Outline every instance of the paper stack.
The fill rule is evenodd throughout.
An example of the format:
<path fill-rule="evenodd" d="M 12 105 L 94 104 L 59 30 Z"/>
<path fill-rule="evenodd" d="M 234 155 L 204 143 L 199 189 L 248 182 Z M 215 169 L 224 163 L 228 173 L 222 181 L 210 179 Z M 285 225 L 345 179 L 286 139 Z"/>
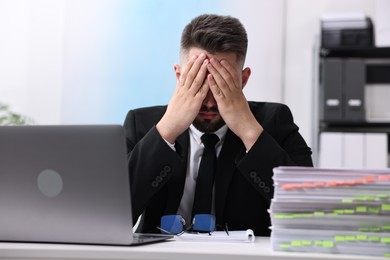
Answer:
<path fill-rule="evenodd" d="M 301 167 L 279 167 L 274 169 L 274 181 L 275 189 L 274 198 L 271 203 L 270 212 L 272 225 L 271 240 L 273 251 L 287 251 L 314 252 L 368 255 L 390 257 L 390 169 L 377 170 L 359 169 L 333 169 Z"/>

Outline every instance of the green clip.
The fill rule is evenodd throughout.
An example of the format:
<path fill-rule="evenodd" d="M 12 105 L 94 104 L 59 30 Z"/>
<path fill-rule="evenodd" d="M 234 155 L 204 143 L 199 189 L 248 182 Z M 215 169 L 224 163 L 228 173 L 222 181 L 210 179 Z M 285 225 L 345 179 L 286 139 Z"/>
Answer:
<path fill-rule="evenodd" d="M 363 232 L 369 232 L 370 230 L 370 229 L 366 227 L 365 227 L 358 228 L 358 231 Z"/>
<path fill-rule="evenodd" d="M 364 201 L 364 197 L 357 196 L 359 197 L 355 197 L 354 200 L 355 201 Z"/>
<path fill-rule="evenodd" d="M 381 230 L 381 228 L 379 227 L 372 227 L 368 230 L 370 230 L 370 232 L 380 232 Z"/>
<path fill-rule="evenodd" d="M 343 212 L 345 214 L 353 214 L 356 212 L 352 209 L 344 209 Z"/>
<path fill-rule="evenodd" d="M 390 211 L 390 204 L 382 204 L 381 206 L 381 210 L 384 211 Z"/>
<path fill-rule="evenodd" d="M 347 235 L 349 236 L 345 236 L 344 238 L 346 242 L 351 242 L 356 240 L 355 236 L 351 235 Z"/>
<path fill-rule="evenodd" d="M 390 231 L 390 225 L 385 225 L 380 228 L 384 231 Z"/>
<path fill-rule="evenodd" d="M 380 241 L 382 243 L 386 244 L 390 244 L 390 237 L 382 237 Z"/>
<path fill-rule="evenodd" d="M 281 244 L 280 243 L 279 248 L 284 249 L 290 249 L 291 248 L 290 244 L 283 243 L 285 244 Z"/>
<path fill-rule="evenodd" d="M 332 241 L 323 241 L 323 246 L 329 248 L 333 248 L 334 246 L 334 242 Z"/>
<path fill-rule="evenodd" d="M 299 247 L 302 246 L 301 241 L 299 240 L 292 240 L 291 242 L 291 246 L 295 247 Z"/>
<path fill-rule="evenodd" d="M 367 239 L 367 235 L 356 235 L 356 240 L 361 241 L 366 241 Z"/>
<path fill-rule="evenodd" d="M 365 206 L 357 206 L 355 210 L 356 210 L 357 213 L 366 213 L 367 211 L 367 207 Z"/>
<path fill-rule="evenodd" d="M 368 241 L 373 242 L 380 242 L 380 237 L 378 236 L 368 236 Z"/>
<path fill-rule="evenodd" d="M 295 219 L 296 218 L 306 218 L 313 217 L 313 214 L 309 213 L 298 213 L 293 215 Z"/>
<path fill-rule="evenodd" d="M 275 213 L 274 216 L 276 219 L 281 219 L 285 218 L 285 215 L 287 214 L 279 213 Z"/>
<path fill-rule="evenodd" d="M 388 200 L 390 196 L 385 194 L 378 194 L 376 197 L 381 200 Z"/>
<path fill-rule="evenodd" d="M 378 208 L 372 207 L 368 207 L 369 214 L 370 213 L 379 214 L 380 210 Z"/>

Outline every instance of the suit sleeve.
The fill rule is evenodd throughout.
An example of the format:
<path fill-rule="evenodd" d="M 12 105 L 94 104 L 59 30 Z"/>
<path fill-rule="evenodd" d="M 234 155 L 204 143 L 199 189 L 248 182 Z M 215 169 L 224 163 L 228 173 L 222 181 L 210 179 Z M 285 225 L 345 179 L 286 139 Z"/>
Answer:
<path fill-rule="evenodd" d="M 284 105 L 280 105 L 271 116 L 272 120 L 267 125 L 263 132 L 250 150 L 240 158 L 237 165 L 238 169 L 261 195 L 269 201 L 272 199 L 274 190 L 272 177 L 273 175 L 273 168 L 280 166 L 313 166 L 311 155 L 311 150 L 307 145 L 303 138 L 298 131 L 299 128 L 295 125 L 291 112 L 288 107 Z"/>
<path fill-rule="evenodd" d="M 127 116 L 124 125 L 126 132 L 128 155 L 128 159 L 133 211 L 133 218 L 136 220 L 150 203 L 152 199 L 166 184 L 174 176 L 182 172 L 185 165 L 181 156 L 173 150 L 169 146 L 160 135 L 154 124 L 150 128 L 141 124 L 142 120 L 138 120 L 136 112 L 130 111 Z"/>

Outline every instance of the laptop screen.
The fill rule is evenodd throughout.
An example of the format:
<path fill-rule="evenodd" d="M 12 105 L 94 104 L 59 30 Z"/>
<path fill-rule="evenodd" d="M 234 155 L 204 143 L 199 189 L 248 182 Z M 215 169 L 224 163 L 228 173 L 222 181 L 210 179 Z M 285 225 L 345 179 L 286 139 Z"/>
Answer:
<path fill-rule="evenodd" d="M 133 238 L 132 233 L 132 223 L 129 182 L 124 131 L 121 125 L 94 125 L 72 126 L 56 125 L 58 126 L 0 126 L 0 206 L 1 210 L 0 219 L 0 241 L 41 242 L 104 244 L 130 244 Z"/>

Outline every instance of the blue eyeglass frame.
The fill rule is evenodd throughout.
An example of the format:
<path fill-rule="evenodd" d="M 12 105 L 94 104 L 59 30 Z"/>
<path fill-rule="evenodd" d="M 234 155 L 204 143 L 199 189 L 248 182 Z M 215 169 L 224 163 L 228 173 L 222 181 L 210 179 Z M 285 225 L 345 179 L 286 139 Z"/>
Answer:
<path fill-rule="evenodd" d="M 161 217 L 161 221 L 159 229 L 164 233 L 167 234 L 180 235 L 187 231 L 192 230 L 197 232 L 201 232 L 210 233 L 215 231 L 216 224 L 215 220 L 215 216 L 208 214 L 198 214 L 194 216 L 191 226 L 186 229 L 184 229 L 186 223 L 183 217 L 179 215 L 165 215 Z"/>

